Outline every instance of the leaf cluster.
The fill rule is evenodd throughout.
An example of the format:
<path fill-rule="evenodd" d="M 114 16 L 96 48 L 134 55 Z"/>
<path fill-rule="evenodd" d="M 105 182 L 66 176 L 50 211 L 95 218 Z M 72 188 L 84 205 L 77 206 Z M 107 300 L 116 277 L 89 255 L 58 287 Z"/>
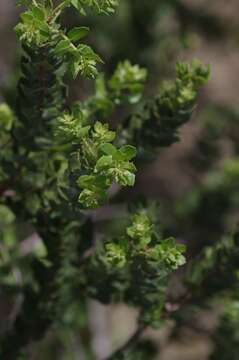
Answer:
<path fill-rule="evenodd" d="M 196 59 L 191 65 L 184 63 L 178 63 L 176 67 L 176 80 L 173 82 L 164 83 L 158 95 L 153 99 L 148 100 L 140 107 L 138 112 L 129 117 L 125 124 L 125 130 L 123 134 L 126 140 L 136 144 L 139 148 L 152 150 L 153 147 L 161 147 L 168 146 L 179 140 L 178 133 L 178 129 L 184 124 L 189 121 L 195 108 L 196 101 L 199 89 L 203 85 L 207 83 L 210 71 L 208 67 L 202 66 Z"/>
<path fill-rule="evenodd" d="M 71 158 L 70 165 L 73 171 L 81 172 L 81 176 L 78 176 L 77 183 L 81 191 L 79 197 L 79 201 L 83 207 L 90 208 L 94 208 L 105 202 L 107 198 L 107 190 L 111 187 L 114 182 L 122 186 L 133 186 L 135 181 L 135 174 L 136 169 L 131 160 L 136 156 L 136 149 L 130 145 L 126 145 L 118 148 L 112 144 L 115 137 L 115 132 L 109 130 L 109 126 L 98 121 L 92 126 L 88 125 L 84 125 L 84 117 L 82 113 L 76 119 L 72 115 L 65 113 L 62 118 L 58 118 L 56 125 L 56 135 L 59 140 L 59 144 L 64 145 L 69 145 L 70 149 L 67 149 L 70 153 Z"/>
<path fill-rule="evenodd" d="M 83 16 L 88 8 L 103 14 L 111 14 L 118 2 L 114 0 L 68 0 L 55 2 L 51 0 L 20 0 L 19 5 L 26 7 L 15 30 L 22 45 L 21 74 L 18 89 L 18 105 L 15 113 L 5 104 L 0 105 L 1 153 L 1 199 L 0 212 L 4 231 L 0 233 L 5 242 L 3 254 L 6 258 L 0 260 L 0 269 L 10 273 L 15 266 L 25 279 L 19 291 L 23 296 L 23 302 L 12 327 L 1 342 L 1 357 L 11 356 L 14 360 L 31 341 L 41 339 L 53 324 L 72 325 L 72 310 L 79 297 L 83 298 L 81 304 L 86 303 L 88 296 L 104 303 L 122 301 L 140 310 L 139 325 L 158 327 L 161 323 L 170 275 L 185 263 L 184 246 L 177 243 L 174 238 L 163 236 L 158 218 L 149 206 L 142 206 L 135 211 L 127 213 L 129 220 L 125 229 L 115 237 L 109 236 L 94 244 L 93 213 L 84 209 L 95 209 L 107 202 L 113 184 L 119 187 L 134 186 L 136 167 L 134 163 L 139 152 L 150 151 L 154 154 L 159 147 L 169 145 L 178 139 L 178 128 L 189 120 L 194 108 L 199 89 L 208 79 L 209 71 L 198 63 L 177 65 L 177 77 L 175 81 L 163 86 L 159 94 L 146 102 L 141 102 L 147 74 L 146 70 L 127 61 L 120 63 L 108 81 L 102 73 L 95 80 L 95 93 L 86 100 L 66 106 L 67 93 L 65 83 L 68 71 L 74 79 L 79 74 L 86 77 L 97 77 L 96 65 L 101 61 L 99 56 L 81 40 L 90 32 L 88 28 L 80 26 L 67 30 L 62 26 L 61 17 L 65 9 L 72 6 Z M 31 226 L 41 239 L 42 251 L 30 255 L 27 259 L 19 254 L 19 244 L 8 244 L 8 231 L 15 227 L 15 219 Z M 129 114 L 114 131 L 110 128 L 111 118 L 118 107 L 125 106 Z M 152 350 L 138 347 L 130 356 L 146 359 Z"/>
<path fill-rule="evenodd" d="M 66 0 L 55 6 L 52 1 L 32 1 L 25 1 L 18 3 L 27 7 L 27 10 L 21 14 L 21 21 L 16 27 L 16 31 L 20 41 L 32 47 L 42 47 L 50 44 L 56 55 L 63 59 L 67 66 L 67 70 L 71 75 L 74 78 L 80 73 L 85 76 L 94 78 L 97 73 L 96 64 L 101 61 L 100 57 L 94 52 L 92 48 L 80 42 L 88 33 L 89 29 L 85 27 L 76 27 L 67 31 L 61 27 L 58 19 L 66 7 L 71 6 L 75 7 L 82 13 L 84 13 L 84 7 L 92 7 L 97 9 L 97 11 L 107 13 L 112 11 L 116 2 L 111 0 L 103 1 L 96 1 L 98 0 L 84 2 L 76 0 L 70 1 Z"/>
<path fill-rule="evenodd" d="M 87 266 L 87 274 L 86 282 L 89 294 L 97 299 L 104 302 L 117 301 L 122 300 L 131 305 L 141 309 L 141 313 L 140 322 L 156 327 L 160 325 L 161 317 L 161 311 L 164 307 L 165 293 L 168 282 L 169 275 L 179 267 L 185 263 L 185 258 L 183 254 L 185 250 L 185 246 L 177 244 L 173 238 L 163 239 L 157 229 L 159 224 L 154 224 L 150 218 L 147 210 L 143 208 L 131 216 L 131 222 L 126 229 L 126 232 L 121 237 L 98 244 L 97 251 Z"/>

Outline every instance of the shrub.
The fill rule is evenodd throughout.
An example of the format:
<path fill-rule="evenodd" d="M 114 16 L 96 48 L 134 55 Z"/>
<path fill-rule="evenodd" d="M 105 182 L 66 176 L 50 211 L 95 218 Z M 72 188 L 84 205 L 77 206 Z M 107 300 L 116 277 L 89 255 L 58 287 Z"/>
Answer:
<path fill-rule="evenodd" d="M 206 247 L 197 259 L 188 263 L 183 281 L 185 288 L 184 299 L 171 299 L 168 289 L 171 277 L 185 262 L 185 247 L 164 231 L 158 204 L 147 199 L 137 199 L 127 203 L 122 225 L 115 235 L 107 231 L 101 239 L 96 238 L 94 216 L 96 209 L 106 204 L 112 204 L 122 200 L 113 193 L 123 187 L 134 187 L 138 169 L 146 162 L 151 161 L 161 148 L 167 147 L 179 141 L 179 128 L 190 120 L 196 105 L 199 90 L 209 79 L 209 69 L 198 62 L 176 64 L 176 80 L 163 84 L 158 94 L 149 98 L 145 97 L 144 86 L 147 80 L 147 70 L 127 61 L 120 62 L 109 79 L 104 73 L 98 73 L 97 64 L 103 63 L 100 56 L 89 46 L 82 42 L 89 32 L 89 28 L 81 26 L 66 30 L 62 24 L 62 14 L 71 6 L 83 16 L 90 9 L 100 14 L 111 15 L 117 6 L 117 0 L 66 0 L 55 3 L 51 0 L 21 0 L 17 3 L 22 6 L 20 21 L 15 29 L 22 48 L 21 75 L 17 90 L 17 102 L 14 109 L 4 103 L 0 105 L 1 149 L 0 185 L 1 197 L 0 210 L 1 218 L 0 277 L 2 293 L 14 295 L 18 306 L 14 317 L 1 336 L 1 358 L 6 359 L 24 358 L 33 342 L 42 339 L 50 328 L 70 332 L 87 327 L 86 306 L 89 297 L 105 304 L 123 302 L 138 309 L 138 328 L 126 344 L 111 355 L 108 359 L 152 359 L 156 350 L 149 342 L 139 340 L 146 327 L 158 328 L 169 319 L 173 319 L 177 325 L 183 317 L 184 311 L 194 306 L 202 307 L 223 296 L 233 300 L 226 315 L 222 319 L 223 327 L 219 327 L 215 342 L 220 338 L 221 329 L 227 327 L 232 331 L 235 324 L 231 320 L 231 313 L 237 311 L 236 300 L 238 273 L 237 234 L 224 236 L 215 244 Z M 191 216 L 192 223 L 203 218 L 197 214 L 204 211 L 206 206 L 212 205 L 212 218 L 206 220 L 217 223 L 219 217 L 213 218 L 213 199 L 220 199 L 221 213 L 237 204 L 235 198 L 238 175 L 238 160 L 228 161 L 217 177 L 210 175 L 205 183 L 178 206 L 176 215 L 183 221 Z M 86 99 L 69 104 L 67 100 L 67 84 L 78 76 L 89 78 L 95 85 L 95 92 Z M 20 222 L 38 235 L 37 244 L 30 252 L 22 249 Z M 93 356 L 89 343 L 83 343 L 84 350 Z M 113 129 L 111 119 L 117 117 L 117 124 Z M 122 107 L 124 116 L 118 120 Z"/>

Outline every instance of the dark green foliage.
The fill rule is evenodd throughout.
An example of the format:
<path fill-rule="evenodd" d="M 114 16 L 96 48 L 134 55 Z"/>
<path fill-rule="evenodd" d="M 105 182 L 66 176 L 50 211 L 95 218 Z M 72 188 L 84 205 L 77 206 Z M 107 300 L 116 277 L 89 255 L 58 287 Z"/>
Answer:
<path fill-rule="evenodd" d="M 198 90 L 200 87 L 208 81 L 209 73 L 209 69 L 202 67 L 196 60 L 191 66 L 187 64 L 181 63 L 177 65 L 176 70 L 177 79 L 172 83 L 165 83 L 160 92 L 153 100 L 149 100 L 136 114 L 132 115 L 126 123 L 127 128 L 124 133 L 125 138 L 143 149 L 145 148 L 151 150 L 155 147 L 162 147 L 170 145 L 179 140 L 178 133 L 178 129 L 190 119 L 194 109 Z"/>
<path fill-rule="evenodd" d="M 176 245 L 174 238 L 166 239 L 162 239 L 159 230 L 159 223 L 154 224 L 145 209 L 142 209 L 132 216 L 131 224 L 126 228 L 126 233 L 121 235 L 119 239 L 105 241 L 99 244 L 95 254 L 87 266 L 86 277 L 86 283 L 91 296 L 95 297 L 101 301 L 107 303 L 111 301 L 124 301 L 133 306 L 140 308 L 141 312 L 140 322 L 157 327 L 161 320 L 160 315 L 164 306 L 166 290 L 170 273 L 171 273 L 186 262 L 183 255 L 184 249 L 184 245 Z M 111 291 L 108 290 L 111 283 Z"/>
<path fill-rule="evenodd" d="M 57 58 L 49 45 L 41 48 L 35 48 L 24 44 L 24 55 L 22 56 L 21 63 L 22 76 L 19 82 L 19 93 L 18 114 L 21 120 L 19 126 L 16 130 L 15 136 L 19 142 L 25 141 L 28 145 L 30 149 L 35 148 L 39 149 L 45 145 L 40 143 L 44 135 L 49 133 L 51 121 L 59 115 L 63 105 L 64 87 L 62 81 L 61 61 Z M 29 128 L 28 136 L 26 139 L 25 127 Z"/>
<path fill-rule="evenodd" d="M 147 343 L 136 343 L 146 326 L 159 327 L 167 316 L 168 285 L 172 274 L 186 262 L 184 255 L 185 247 L 181 245 L 171 236 L 165 235 L 160 223 L 161 217 L 154 204 L 142 205 L 126 214 L 129 218 L 125 228 L 114 237 L 107 233 L 102 239 L 95 241 L 94 214 L 91 210 L 112 201 L 112 188 L 116 185 L 120 187 L 132 187 L 135 182 L 136 167 L 134 162 L 139 162 L 141 153 L 155 154 L 160 147 L 168 146 L 179 140 L 178 129 L 190 119 L 196 104 L 199 88 L 207 82 L 210 71 L 195 61 L 190 65 L 180 62 L 176 68 L 176 81 L 162 85 L 161 92 L 150 100 L 143 100 L 143 92 L 147 74 L 145 69 L 126 61 L 119 63 L 109 80 L 104 74 L 98 74 L 96 66 L 101 60 L 92 48 L 81 42 L 90 30 L 82 25 L 66 30 L 62 25 L 61 16 L 66 8 L 71 7 L 83 16 L 88 8 L 102 14 L 111 14 L 118 2 L 113 0 L 68 0 L 55 2 L 51 0 L 17 1 L 26 10 L 20 16 L 20 22 L 15 28 L 22 46 L 21 75 L 17 92 L 17 106 L 13 111 L 5 104 L 0 105 L 1 154 L 0 181 L 1 246 L 0 251 L 1 289 L 20 297 L 21 302 L 15 317 L 1 336 L 0 354 L 3 359 L 15 360 L 26 354 L 29 346 L 35 341 L 43 339 L 46 333 L 54 328 L 81 331 L 87 322 L 74 319 L 74 311 L 84 313 L 88 297 L 104 303 L 123 302 L 139 310 L 138 329 L 126 347 L 116 352 L 115 359 L 146 359 L 154 357 L 154 349 Z M 95 93 L 85 100 L 66 106 L 67 88 L 65 83 L 78 75 L 95 79 Z M 234 258 L 232 254 L 235 244 L 232 239 L 228 247 L 223 243 L 212 249 L 214 268 L 224 266 L 224 255 L 229 257 L 234 270 Z M 22 251 L 26 234 L 18 236 L 18 221 L 37 235 L 38 247 L 28 253 Z M 199 278 L 197 284 L 207 280 L 208 260 L 206 255 L 194 270 Z M 111 129 L 111 118 L 122 106 L 128 118 L 120 120 L 116 131 Z M 227 186 L 233 188 L 237 177 L 237 167 L 228 167 L 230 180 Z M 21 282 L 13 275 L 16 270 L 21 274 Z M 188 286 L 193 289 L 193 279 Z"/>
<path fill-rule="evenodd" d="M 222 292 L 226 290 L 234 292 L 238 281 L 238 263 L 239 253 L 237 236 L 227 236 L 220 241 L 215 245 L 210 247 L 206 247 L 203 252 L 200 259 L 189 268 L 189 277 L 188 281 L 190 286 L 195 290 L 192 291 L 199 292 L 200 296 L 207 298 L 208 297 L 218 296 L 218 292 Z"/>
<path fill-rule="evenodd" d="M 238 323 L 239 317 L 238 300 L 228 300 L 226 302 L 224 311 L 221 317 L 219 325 L 216 332 L 214 336 L 215 350 L 209 359 L 213 360 L 236 360 L 238 357 L 239 344 Z"/>

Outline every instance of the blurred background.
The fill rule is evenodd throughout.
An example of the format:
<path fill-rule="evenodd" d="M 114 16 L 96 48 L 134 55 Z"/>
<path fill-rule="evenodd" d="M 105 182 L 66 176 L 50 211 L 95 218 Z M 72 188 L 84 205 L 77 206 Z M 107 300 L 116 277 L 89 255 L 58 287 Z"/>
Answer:
<path fill-rule="evenodd" d="M 177 237 L 187 244 L 189 257 L 194 255 L 204 246 L 215 242 L 223 234 L 235 227 L 238 220 L 239 190 L 233 185 L 239 178 L 239 105 L 239 26 L 238 17 L 239 5 L 238 0 L 130 0 L 120 0 L 120 6 L 115 15 L 107 18 L 90 15 L 82 19 L 76 13 L 69 11 L 64 18 L 65 26 L 88 25 L 92 30 L 87 40 L 104 60 L 103 70 L 110 75 L 119 61 L 127 59 L 147 68 L 149 72 L 149 79 L 146 90 L 147 96 L 157 92 L 163 81 L 174 78 L 175 62 L 197 58 L 211 67 L 211 76 L 209 84 L 202 91 L 192 121 L 181 129 L 181 141 L 169 148 L 161 150 L 154 162 L 144 166 L 139 172 L 135 189 L 124 195 L 133 199 L 139 194 L 144 194 L 161 202 L 162 219 L 166 232 Z M 146 337 L 154 340 L 156 345 L 160 350 L 160 360 L 207 360 L 213 349 L 214 345 L 210 335 L 217 326 L 218 319 L 217 312 L 204 310 L 182 325 L 176 336 L 172 337 L 170 323 L 158 332 L 148 331 Z M 127 339 L 135 327 L 136 313 L 124 306 L 104 307 L 91 301 L 89 305 L 90 323 L 90 330 L 93 335 L 93 346 L 100 359 Z M 15 103 L 15 91 L 19 74 L 20 51 L 13 29 L 18 20 L 18 14 L 14 0 L 0 0 L 0 101 L 7 101 L 10 105 Z M 80 343 L 68 335 L 61 333 L 56 336 L 52 334 L 39 346 L 41 355 L 34 355 L 32 359 L 80 359 Z M 69 101 L 85 98 L 92 90 L 92 82 L 79 79 L 71 87 Z M 73 344 L 78 357 L 61 357 L 58 347 L 63 342 L 65 347 Z M 0 317 L 13 311 L 10 303 L 0 299 Z"/>

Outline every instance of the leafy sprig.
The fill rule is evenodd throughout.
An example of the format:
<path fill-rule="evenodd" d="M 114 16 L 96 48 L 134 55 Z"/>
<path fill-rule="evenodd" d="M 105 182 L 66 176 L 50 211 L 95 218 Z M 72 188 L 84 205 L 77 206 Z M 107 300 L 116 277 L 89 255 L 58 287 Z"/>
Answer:
<path fill-rule="evenodd" d="M 28 8 L 20 15 L 21 19 L 20 23 L 16 27 L 16 31 L 20 41 L 31 46 L 42 47 L 50 44 L 56 55 L 68 64 L 67 69 L 74 79 L 79 73 L 84 76 L 89 77 L 95 77 L 97 73 L 96 64 L 101 61 L 100 57 L 94 52 L 92 48 L 79 42 L 83 38 L 87 35 L 89 29 L 85 27 L 76 27 L 67 32 L 66 30 L 61 28 L 58 18 L 65 8 L 71 6 L 78 9 L 83 14 L 85 7 L 91 7 L 102 13 L 108 13 L 112 12 L 117 3 L 111 0 L 95 1 L 66 0 L 62 2 L 55 7 L 52 1 L 20 1 L 18 5 L 23 5 Z"/>
<path fill-rule="evenodd" d="M 157 229 L 159 224 L 152 222 L 149 211 L 143 208 L 131 216 L 131 221 L 124 234 L 120 237 L 113 240 L 107 239 L 103 245 L 99 243 L 95 254 L 87 266 L 87 272 L 86 285 L 90 296 L 92 296 L 104 302 L 108 302 L 114 300 L 123 301 L 141 309 L 141 316 L 139 320 L 142 323 L 153 326 L 158 326 L 161 321 L 161 312 L 164 306 L 166 290 L 169 275 L 179 267 L 185 264 L 185 258 L 183 254 L 185 250 L 184 246 L 176 243 L 174 238 L 167 239 L 163 239 Z M 106 284 L 112 290 L 107 293 Z M 95 276 L 98 268 L 101 271 Z"/>
<path fill-rule="evenodd" d="M 194 110 L 199 89 L 202 85 L 206 84 L 209 78 L 210 72 L 209 68 L 201 65 L 196 59 L 192 64 L 182 63 L 178 63 L 176 67 L 176 80 L 173 82 L 167 82 L 163 84 L 159 93 L 156 97 L 145 102 L 140 106 L 138 111 L 127 118 L 127 120 L 122 126 L 122 141 L 130 142 L 145 151 L 151 151 L 156 148 L 168 146 L 179 140 L 178 131 L 181 126 L 190 120 Z"/>
<path fill-rule="evenodd" d="M 155 150 L 161 146 L 169 145 L 176 141 L 178 128 L 189 119 L 194 108 L 199 87 L 207 81 L 209 71 L 198 64 L 190 66 L 183 64 L 177 65 L 177 78 L 175 82 L 164 86 L 161 93 L 142 107 L 141 102 L 147 71 L 127 61 L 120 63 L 108 81 L 102 73 L 96 78 L 96 92 L 84 102 L 79 101 L 67 110 L 65 84 L 67 71 L 74 78 L 79 74 L 88 77 L 97 77 L 96 65 L 101 61 L 99 56 L 82 41 L 90 29 L 80 26 L 67 30 L 62 26 L 61 17 L 65 9 L 72 6 L 83 16 L 88 8 L 103 14 L 111 14 L 118 2 L 114 0 L 64 0 L 55 2 L 51 0 L 19 0 L 18 4 L 25 7 L 16 30 L 23 49 L 21 64 L 21 77 L 18 88 L 18 104 L 16 116 L 6 105 L 0 105 L 0 140 L 3 144 L 0 178 L 3 197 L 0 210 L 4 222 L 3 227 L 12 226 L 15 217 L 33 227 L 42 240 L 44 251 L 43 258 L 38 255 L 31 257 L 27 270 L 31 281 L 25 281 L 26 287 L 22 286 L 23 303 L 10 332 L 1 340 L 1 357 L 16 359 L 22 348 L 32 341 L 41 339 L 53 323 L 65 324 L 69 308 L 77 302 L 79 290 L 85 303 L 87 295 L 102 302 L 121 301 L 140 309 L 139 326 L 141 332 L 146 326 L 158 327 L 161 322 L 170 275 L 185 263 L 184 246 L 178 244 L 174 238 L 166 238 L 162 235 L 158 218 L 149 207 L 145 206 L 127 214 L 130 219 L 125 229 L 115 237 L 109 236 L 95 244 L 91 211 L 82 211 L 82 209 L 99 207 L 107 201 L 109 191 L 112 185 L 134 186 L 136 169 L 133 161 L 137 155 L 136 144 L 140 151 Z M 109 123 L 115 109 L 123 105 L 139 106 L 139 111 L 129 116 L 117 133 L 110 129 Z M 6 249 L 10 260 L 7 265 L 17 259 L 13 255 Z M 25 278 L 24 266 L 18 267 Z M 6 264 L 0 263 L 1 272 Z"/>
<path fill-rule="evenodd" d="M 72 152 L 71 153 L 76 160 L 73 170 L 80 171 L 84 173 L 78 178 L 77 183 L 81 191 L 79 197 L 79 201 L 81 205 L 87 208 L 94 208 L 105 202 L 107 198 L 107 191 L 114 182 L 122 186 L 133 186 L 135 181 L 135 175 L 136 169 L 131 160 L 136 156 L 136 149 L 129 145 L 124 146 L 120 148 L 115 147 L 112 143 L 114 141 L 116 134 L 110 130 L 108 124 L 104 124 L 97 122 L 92 126 L 84 124 L 84 115 L 80 113 L 81 118 L 74 118 L 74 116 L 66 113 L 63 117 L 59 118 L 56 127 L 56 134 L 60 143 L 64 142 L 68 142 Z"/>

